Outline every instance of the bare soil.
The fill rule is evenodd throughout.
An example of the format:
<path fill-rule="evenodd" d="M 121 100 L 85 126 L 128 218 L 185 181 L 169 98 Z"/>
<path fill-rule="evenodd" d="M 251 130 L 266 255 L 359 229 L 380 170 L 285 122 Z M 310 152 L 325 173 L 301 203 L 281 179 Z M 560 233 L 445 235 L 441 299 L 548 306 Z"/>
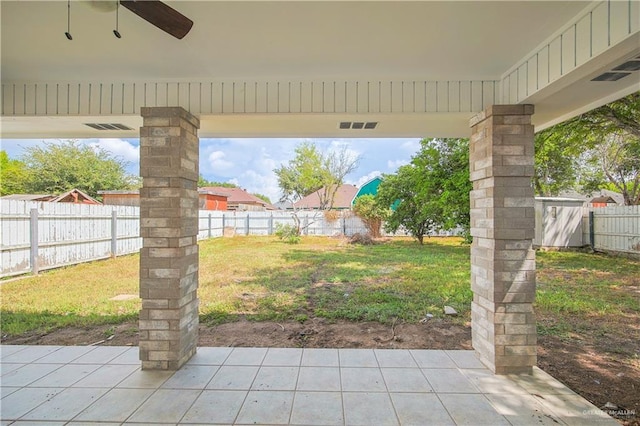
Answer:
<path fill-rule="evenodd" d="M 272 322 L 254 322 L 245 320 L 214 326 L 200 325 L 199 346 L 346 348 L 382 348 L 437 349 L 471 349 L 471 331 L 469 326 L 461 326 L 444 319 L 432 319 L 425 323 L 415 324 L 398 323 L 392 326 L 371 322 L 330 322 L 317 318 L 301 323 L 290 321 L 280 323 Z M 538 365 L 543 369 L 597 406 L 603 408 L 626 426 L 639 426 L 640 421 L 640 369 L 636 355 L 635 361 L 629 362 L 630 354 L 639 354 L 637 339 L 612 336 L 582 337 L 561 339 L 551 336 L 540 336 L 538 350 Z M 59 345 L 138 345 L 137 322 L 129 322 L 115 326 L 99 326 L 87 328 L 64 328 L 45 334 L 30 334 L 3 339 L 2 344 Z M 614 404 L 618 409 L 604 408 L 607 403 Z"/>

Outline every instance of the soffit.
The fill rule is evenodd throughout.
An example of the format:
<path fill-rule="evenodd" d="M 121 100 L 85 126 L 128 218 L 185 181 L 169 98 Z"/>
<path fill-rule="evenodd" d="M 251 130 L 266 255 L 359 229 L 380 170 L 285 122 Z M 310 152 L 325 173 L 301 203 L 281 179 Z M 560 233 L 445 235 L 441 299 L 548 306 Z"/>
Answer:
<path fill-rule="evenodd" d="M 71 5 L 71 42 L 64 37 L 67 26 L 67 2 L 2 1 L 2 79 L 28 81 L 94 81 L 118 79 L 124 81 L 224 79 L 346 79 L 355 78 L 449 80 L 474 80 L 497 79 L 518 60 L 585 7 L 587 2 L 562 1 L 496 2 L 349 1 L 262 1 L 254 2 L 194 1 L 166 2 L 195 21 L 192 31 L 182 40 L 174 39 L 123 8 L 119 11 L 119 29 L 123 39 L 114 38 L 115 14 L 91 7 L 91 1 L 73 1 Z"/>

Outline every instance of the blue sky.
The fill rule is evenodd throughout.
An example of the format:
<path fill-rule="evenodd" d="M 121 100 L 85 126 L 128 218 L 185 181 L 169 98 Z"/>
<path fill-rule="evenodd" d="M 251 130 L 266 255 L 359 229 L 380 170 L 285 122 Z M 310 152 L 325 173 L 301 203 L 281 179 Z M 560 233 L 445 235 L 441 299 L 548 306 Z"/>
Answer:
<path fill-rule="evenodd" d="M 265 194 L 274 202 L 278 201 L 280 193 L 273 170 L 293 158 L 295 146 L 304 141 L 311 141 L 323 152 L 345 148 L 351 153 L 361 157 L 361 162 L 356 171 L 346 177 L 346 182 L 358 186 L 381 173 L 394 173 L 400 165 L 407 164 L 419 148 L 419 139 L 302 139 L 298 138 L 284 139 L 212 139 L 200 138 L 200 173 L 208 180 L 234 183 L 250 192 Z M 139 174 L 139 139 L 82 139 L 83 143 L 99 146 L 129 163 L 128 171 L 133 174 Z M 14 140 L 0 139 L 1 149 L 7 151 L 10 158 L 20 158 L 25 148 L 46 142 L 56 143 L 60 140 L 26 139 Z"/>

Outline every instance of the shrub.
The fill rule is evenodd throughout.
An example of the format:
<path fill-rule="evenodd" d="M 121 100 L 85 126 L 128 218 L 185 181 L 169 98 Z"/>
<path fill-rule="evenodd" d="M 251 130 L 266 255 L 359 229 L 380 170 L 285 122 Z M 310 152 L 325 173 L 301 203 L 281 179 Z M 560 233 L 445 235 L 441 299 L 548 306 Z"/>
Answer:
<path fill-rule="evenodd" d="M 341 218 L 341 212 L 336 210 L 326 210 L 323 212 L 325 219 L 329 222 L 334 222 Z"/>
<path fill-rule="evenodd" d="M 277 223 L 276 228 L 275 235 L 281 240 L 289 244 L 298 244 L 301 239 L 299 233 L 299 231 L 297 227 L 293 225 Z"/>
<path fill-rule="evenodd" d="M 361 218 L 372 237 L 377 238 L 381 236 L 381 227 L 383 222 L 387 217 L 389 213 L 389 208 L 385 207 L 378 203 L 377 202 L 375 196 L 368 194 L 358 197 L 356 200 L 353 207 L 355 214 Z"/>

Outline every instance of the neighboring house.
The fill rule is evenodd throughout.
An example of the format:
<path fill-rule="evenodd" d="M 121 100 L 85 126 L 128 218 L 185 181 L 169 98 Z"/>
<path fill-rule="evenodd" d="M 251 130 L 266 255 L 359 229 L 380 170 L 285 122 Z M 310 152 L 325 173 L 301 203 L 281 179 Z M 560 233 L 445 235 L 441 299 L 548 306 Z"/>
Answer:
<path fill-rule="evenodd" d="M 41 202 L 42 201 L 49 201 L 56 196 L 49 194 L 12 194 L 10 195 L 2 196 L 0 199 L 5 200 L 33 201 Z"/>
<path fill-rule="evenodd" d="M 602 207 L 614 205 L 624 205 L 624 199 L 623 195 L 617 192 L 603 189 L 601 190 L 592 192 L 585 195 L 572 190 L 570 191 L 564 191 L 559 194 L 559 197 L 566 198 L 581 199 L 586 207 Z"/>
<path fill-rule="evenodd" d="M 133 206 L 140 206 L 140 198 L 138 190 L 112 190 L 110 191 L 98 191 L 98 194 L 102 196 L 104 206 L 105 205 Z"/>
<path fill-rule="evenodd" d="M 292 208 L 292 203 L 288 201 L 279 201 L 279 202 L 272 204 L 279 210 L 291 210 Z"/>
<path fill-rule="evenodd" d="M 364 195 L 371 195 L 376 196 L 377 194 L 378 188 L 381 182 L 382 182 L 382 178 L 379 176 L 368 181 L 361 186 L 356 193 L 351 203 L 352 207 L 355 203 L 356 199 Z"/>
<path fill-rule="evenodd" d="M 208 191 L 227 196 L 227 210 L 232 211 L 254 211 L 277 210 L 276 207 L 240 188 L 231 188 L 216 186 L 211 187 L 206 187 L 200 188 L 200 191 Z"/>
<path fill-rule="evenodd" d="M 107 205 L 140 206 L 140 201 L 139 190 L 118 190 L 114 191 L 99 191 L 99 193 L 103 198 L 103 203 Z M 199 210 L 210 210 L 227 211 L 227 196 L 221 193 L 204 189 L 199 189 Z"/>
<path fill-rule="evenodd" d="M 75 188 L 58 196 L 47 194 L 14 194 L 1 197 L 0 198 L 4 200 L 14 200 L 46 202 L 63 203 L 85 204 L 98 205 L 102 204 L 97 200 L 80 190 Z"/>
<path fill-rule="evenodd" d="M 613 198 L 609 196 L 598 196 L 590 200 L 589 204 L 593 207 L 606 207 L 610 205 L 617 205 L 616 201 Z"/>
<path fill-rule="evenodd" d="M 342 184 L 337 190 L 334 199 L 332 209 L 339 210 L 351 209 L 353 199 L 358 191 L 358 188 L 353 185 L 347 184 Z M 295 209 L 316 210 L 321 209 L 321 194 L 323 194 L 324 188 L 322 188 L 317 191 L 303 198 L 294 204 Z"/>

